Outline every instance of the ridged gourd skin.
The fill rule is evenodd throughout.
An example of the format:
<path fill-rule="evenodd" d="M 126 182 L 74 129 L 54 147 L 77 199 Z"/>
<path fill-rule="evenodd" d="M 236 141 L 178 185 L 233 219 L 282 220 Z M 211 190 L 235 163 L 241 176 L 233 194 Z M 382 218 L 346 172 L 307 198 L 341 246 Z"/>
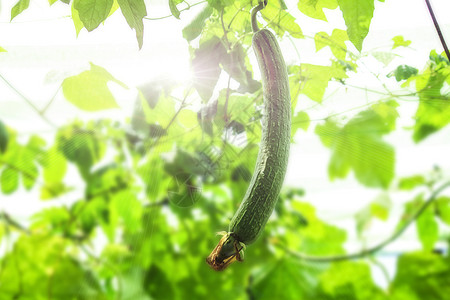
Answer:
<path fill-rule="evenodd" d="M 259 5 L 253 8 L 251 13 L 252 27 L 254 33 L 252 43 L 261 73 L 264 105 L 261 141 L 254 172 L 246 193 L 237 211 L 231 221 L 228 232 L 224 232 L 218 244 L 205 261 L 215 270 L 219 272 L 235 261 L 242 261 L 246 245 L 253 243 L 261 233 L 273 211 L 279 196 L 280 191 L 283 184 L 288 162 L 290 144 L 291 104 L 288 75 L 285 63 L 278 43 L 275 36 L 267 29 L 259 30 L 256 18 L 256 14 L 267 5 L 267 0 L 259 1 Z"/>
<path fill-rule="evenodd" d="M 264 228 L 275 207 L 285 177 L 289 156 L 291 125 L 291 102 L 287 69 L 278 43 L 273 33 L 267 29 L 262 29 L 254 33 L 252 43 L 261 73 L 264 103 L 261 141 L 254 172 L 246 193 L 241 204 L 230 223 L 229 230 L 236 240 L 247 245 L 253 243 L 258 237 Z"/>

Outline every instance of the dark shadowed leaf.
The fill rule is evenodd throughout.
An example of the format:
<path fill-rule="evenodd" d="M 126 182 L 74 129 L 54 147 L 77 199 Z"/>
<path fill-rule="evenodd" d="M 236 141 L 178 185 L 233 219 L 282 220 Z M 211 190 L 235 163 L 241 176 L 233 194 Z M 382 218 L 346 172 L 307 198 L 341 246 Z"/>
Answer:
<path fill-rule="evenodd" d="M 201 97 L 205 102 L 209 100 L 213 92 L 221 72 L 220 63 L 227 52 L 223 42 L 217 37 L 215 37 L 202 43 L 195 53 L 192 63 L 194 86 Z"/>
<path fill-rule="evenodd" d="M 394 299 L 408 300 L 411 299 L 419 299 L 442 300 L 447 299 L 450 294 L 450 266 L 448 258 L 441 255 L 430 252 L 414 252 L 404 254 L 400 256 L 397 262 L 397 269 L 396 274 L 389 288 Z"/>
<path fill-rule="evenodd" d="M 191 41 L 200 35 L 204 27 L 204 24 L 206 20 L 210 17 L 213 11 L 213 10 L 212 6 L 208 5 L 194 18 L 194 20 L 182 30 L 183 37 L 188 41 Z"/>
<path fill-rule="evenodd" d="M 4 123 L 0 120 L 0 153 L 4 153 L 7 149 L 7 147 L 9 139 L 9 135 L 6 127 Z"/>

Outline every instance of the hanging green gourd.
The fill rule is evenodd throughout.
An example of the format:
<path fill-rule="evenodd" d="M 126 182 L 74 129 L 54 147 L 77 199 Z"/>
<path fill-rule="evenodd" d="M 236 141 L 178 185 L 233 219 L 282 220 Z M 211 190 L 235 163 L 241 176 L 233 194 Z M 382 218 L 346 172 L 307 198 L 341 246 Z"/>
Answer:
<path fill-rule="evenodd" d="M 259 236 L 272 213 L 278 198 L 284 180 L 288 162 L 290 144 L 291 108 L 291 103 L 287 70 L 278 42 L 274 34 L 267 29 L 259 29 L 256 20 L 256 14 L 267 5 L 267 0 L 252 9 L 251 15 L 253 34 L 252 44 L 261 73 L 263 90 L 264 109 L 260 147 L 254 172 L 245 196 L 231 221 L 228 232 L 224 234 L 219 243 L 207 258 L 207 263 L 214 269 L 219 271 L 224 269 L 233 262 L 243 260 L 243 253 L 245 246 L 254 242 Z"/>

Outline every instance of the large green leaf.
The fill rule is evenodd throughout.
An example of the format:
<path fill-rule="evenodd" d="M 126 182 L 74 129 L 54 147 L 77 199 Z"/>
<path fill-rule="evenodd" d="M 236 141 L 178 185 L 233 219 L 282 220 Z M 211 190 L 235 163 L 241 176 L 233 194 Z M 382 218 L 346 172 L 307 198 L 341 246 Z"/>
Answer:
<path fill-rule="evenodd" d="M 108 16 L 111 10 L 114 0 L 74 0 L 73 7 L 78 11 L 78 15 L 84 26 L 88 31 L 91 31 L 98 27 Z"/>
<path fill-rule="evenodd" d="M 163 269 L 159 267 L 154 263 L 145 273 L 143 281 L 143 285 L 145 290 L 148 295 L 152 297 L 152 299 L 158 299 L 165 300 L 163 299 L 171 300 L 175 298 L 175 290 L 169 274 L 166 274 Z"/>
<path fill-rule="evenodd" d="M 203 26 L 205 22 L 211 15 L 213 11 L 213 10 L 212 6 L 208 5 L 203 8 L 203 9 L 191 22 L 191 23 L 184 28 L 183 28 L 182 32 L 183 36 L 186 40 L 190 42 L 201 34 L 204 27 Z"/>
<path fill-rule="evenodd" d="M 324 8 L 329 9 L 335 9 L 339 6 L 336 0 L 299 0 L 298 4 L 298 8 L 301 12 L 310 17 L 325 21 L 327 21 L 326 17 L 323 11 Z"/>
<path fill-rule="evenodd" d="M 141 49 L 143 44 L 143 35 L 144 31 L 143 18 L 147 15 L 146 6 L 144 0 L 117 0 L 120 8 L 130 28 L 135 29 L 136 33 L 136 37 L 138 41 L 139 49 Z"/>
<path fill-rule="evenodd" d="M 313 206 L 307 203 L 297 201 L 293 201 L 292 204 L 294 215 L 301 216 L 301 222 L 305 224 L 300 229 L 297 221 L 293 223 L 292 230 L 282 237 L 288 243 L 295 247 L 299 248 L 299 251 L 311 255 L 332 255 L 341 254 L 345 252 L 343 245 L 346 240 L 347 236 L 345 231 L 335 226 L 326 223 L 319 219 Z"/>
<path fill-rule="evenodd" d="M 315 42 L 316 50 L 317 51 L 327 46 L 329 46 L 334 56 L 338 59 L 345 60 L 347 53 L 347 47 L 345 43 L 348 39 L 347 31 L 339 29 L 334 29 L 331 36 L 324 32 L 320 32 L 316 34 L 314 38 Z"/>
<path fill-rule="evenodd" d="M 409 176 L 401 178 L 400 177 L 398 184 L 398 188 L 402 190 L 412 190 L 417 187 L 420 186 L 425 185 L 426 181 L 426 179 L 421 175 L 411 175 L 413 176 Z"/>
<path fill-rule="evenodd" d="M 293 84 L 300 83 L 300 93 L 307 95 L 311 100 L 318 102 L 322 102 L 328 84 L 331 79 L 343 79 L 348 77 L 345 72 L 345 71 L 341 66 L 334 64 L 331 66 L 327 66 L 315 65 L 304 63 L 299 66 L 295 66 L 290 69 L 290 73 L 293 74 L 290 78 L 290 84 L 292 81 Z"/>
<path fill-rule="evenodd" d="M 81 262 L 66 251 L 68 247 L 68 242 L 60 237 L 40 234 L 22 235 L 14 245 L 12 251 L 2 258 L 2 272 L 0 272 L 0 281 L 2 284 L 0 291 L 0 299 L 14 299 L 13 295 L 18 295 L 22 299 L 47 299 L 49 298 L 57 300 L 76 299 L 94 299 L 103 300 L 108 298 L 102 293 L 99 280 L 94 276 L 92 272 L 85 270 Z"/>
<path fill-rule="evenodd" d="M 175 18 L 180 19 L 180 12 L 177 7 L 177 4 L 179 4 L 183 2 L 182 0 L 169 0 L 169 7 L 172 14 Z"/>
<path fill-rule="evenodd" d="M 369 265 L 365 263 L 348 261 L 344 262 L 334 263 L 324 274 L 320 276 L 320 283 L 321 295 L 325 297 L 317 299 L 337 299 L 360 300 L 370 300 L 374 299 L 379 300 L 383 299 L 387 300 L 388 298 L 381 289 L 374 283 Z"/>
<path fill-rule="evenodd" d="M 302 129 L 306 132 L 310 124 L 310 119 L 309 115 L 305 112 L 304 111 L 300 111 L 293 116 L 291 123 L 291 137 L 294 137 L 298 129 Z"/>
<path fill-rule="evenodd" d="M 4 194 L 10 194 L 16 191 L 19 185 L 19 172 L 15 169 L 8 167 L 7 167 L 2 170 L 0 177 L 0 181 L 1 189 Z"/>
<path fill-rule="evenodd" d="M 120 85 L 125 88 L 127 87 L 121 82 L 116 79 L 108 72 L 103 68 L 92 63 L 90 63 L 91 68 L 89 71 L 85 71 L 77 75 L 66 78 L 62 84 L 63 93 L 67 100 L 82 110 L 91 111 L 95 111 L 113 108 L 119 108 L 107 84 L 111 81 Z"/>
<path fill-rule="evenodd" d="M 290 14 L 282 9 L 279 2 L 273 1 L 269 1 L 267 6 L 261 11 L 263 18 L 267 21 L 269 26 L 275 31 L 277 35 L 282 37 L 286 31 L 293 37 L 298 38 L 303 38 L 303 34 L 301 29 L 299 25 L 295 22 L 295 18 Z"/>
<path fill-rule="evenodd" d="M 82 28 L 83 30 L 84 26 L 84 25 L 80 18 L 78 10 L 75 9 L 74 4 L 72 1 L 71 10 L 71 15 L 74 26 L 75 28 L 77 38 Z"/>
<path fill-rule="evenodd" d="M 19 0 L 13 7 L 11 10 L 11 21 L 18 15 L 28 8 L 29 6 L 30 0 Z"/>
<path fill-rule="evenodd" d="M 450 123 L 450 96 L 447 94 L 442 94 L 441 90 L 446 80 L 448 81 L 450 71 L 450 67 L 447 63 L 439 61 L 439 57 L 435 52 L 430 55 L 431 60 L 427 70 L 415 78 L 416 82 L 416 90 L 418 91 L 420 100 L 418 108 L 415 115 L 416 122 L 414 128 L 414 132 L 413 137 L 414 141 L 419 142 L 441 129 L 445 126 Z"/>
<path fill-rule="evenodd" d="M 342 11 L 345 22 L 347 29 L 348 36 L 350 40 L 355 46 L 361 52 L 363 42 L 369 31 L 369 29 L 374 10 L 374 0 L 360 0 L 356 1 L 352 0 L 337 0 L 341 11 Z"/>
<path fill-rule="evenodd" d="M 315 290 L 318 283 L 317 280 L 317 268 L 305 265 L 292 258 L 284 257 L 268 265 L 266 265 L 259 270 L 255 271 L 250 284 L 250 290 L 251 298 L 263 300 L 282 299 L 314 299 Z"/>
<path fill-rule="evenodd" d="M 389 288 L 393 299 L 398 300 L 420 299 L 439 300 L 447 299 L 450 294 L 450 266 L 448 258 L 441 255 L 430 252 L 416 252 L 412 253 L 407 253 L 400 256 L 397 262 L 396 274 Z"/>
<path fill-rule="evenodd" d="M 63 129 L 59 132 L 57 140 L 58 150 L 62 152 L 66 159 L 76 164 L 79 169 L 81 175 L 86 179 L 88 179 L 91 168 L 96 162 L 98 162 L 103 155 L 105 150 L 105 145 L 103 144 L 92 130 L 87 130 L 74 127 L 68 127 Z"/>
<path fill-rule="evenodd" d="M 246 92 L 253 93 L 261 87 L 260 83 L 252 78 L 252 73 L 248 66 L 251 64 L 248 61 L 248 57 L 244 49 L 241 44 L 237 44 L 232 50 L 222 57 L 221 62 L 220 62 L 224 70 L 235 80 L 240 83 L 239 92 L 243 93 Z"/>
<path fill-rule="evenodd" d="M 397 104 L 394 102 L 375 104 L 371 109 L 360 112 L 342 127 L 338 125 L 332 120 L 327 120 L 324 124 L 320 124 L 316 127 L 316 131 L 324 145 L 332 149 L 332 156 L 328 167 L 328 171 L 330 179 L 343 178 L 347 176 L 350 170 L 353 170 L 357 180 L 366 186 L 387 188 L 394 177 L 394 165 L 395 160 L 393 147 L 382 140 L 382 136 L 394 129 L 397 116 L 396 108 Z"/>
<path fill-rule="evenodd" d="M 192 58 L 193 80 L 194 86 L 204 102 L 207 102 L 212 95 L 213 92 L 221 72 L 220 63 L 227 52 L 226 48 L 222 41 L 217 37 L 214 37 L 201 43 L 199 48 L 195 52 L 193 60 Z"/>
<path fill-rule="evenodd" d="M 417 218 L 416 225 L 417 231 L 419 239 L 422 244 L 423 249 L 426 251 L 431 251 L 439 238 L 439 230 L 437 221 L 434 214 L 433 207 L 429 207 Z"/>
<path fill-rule="evenodd" d="M 440 196 L 436 201 L 436 213 L 440 218 L 443 222 L 450 226 L 450 197 L 446 196 Z"/>

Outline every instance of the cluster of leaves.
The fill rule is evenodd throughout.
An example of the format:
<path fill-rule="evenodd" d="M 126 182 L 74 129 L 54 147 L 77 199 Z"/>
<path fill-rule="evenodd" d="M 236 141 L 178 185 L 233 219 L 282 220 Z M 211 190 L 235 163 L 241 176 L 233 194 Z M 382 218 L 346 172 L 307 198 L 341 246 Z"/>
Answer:
<path fill-rule="evenodd" d="M 388 193 L 391 188 L 411 192 L 412 200 L 406 204 L 399 228 L 420 214 L 416 221 L 417 235 L 424 249 L 400 255 L 395 276 L 384 290 L 375 282 L 371 271 L 377 260 L 344 261 L 315 264 L 291 254 L 297 252 L 318 256 L 345 254 L 346 232 L 320 219 L 300 190 L 286 188 L 262 237 L 246 251 L 246 263 L 234 265 L 222 273 L 213 273 L 204 261 L 217 240 L 213 233 L 224 230 L 247 188 L 255 162 L 261 133 L 260 123 L 262 99 L 261 85 L 254 78 L 248 54 L 251 42 L 250 10 L 255 0 L 209 1 L 182 33 L 191 46 L 193 78 L 191 86 L 183 87 L 183 98 L 178 97 L 180 87 L 172 83 L 154 84 L 151 88 L 140 90 L 135 109 L 129 121 L 117 122 L 102 120 L 87 122 L 74 121 L 59 128 L 50 142 L 34 134 L 24 142 L 13 129 L 0 122 L 0 182 L 3 195 L 38 192 L 40 199 L 56 203 L 30 217 L 26 226 L 6 212 L 0 212 L 0 243 L 5 248 L 0 265 L 0 299 L 211 299 L 344 299 L 445 299 L 449 293 L 450 259 L 448 254 L 433 252 L 442 227 L 450 225 L 450 197 L 442 196 L 427 202 L 422 191 L 433 191 L 442 177 L 418 175 L 397 179 L 395 171 L 395 148 L 384 138 L 395 130 L 402 96 L 392 94 L 366 106 L 348 120 L 332 117 L 314 124 L 314 131 L 324 146 L 332 151 L 327 172 L 331 181 L 353 175 L 365 187 L 380 189 L 384 193 L 356 215 L 358 233 L 362 235 L 373 218 L 387 220 L 391 201 Z M 292 138 L 299 129 L 308 130 L 312 123 L 307 111 L 299 111 L 296 106 L 300 94 L 321 105 L 330 82 L 344 83 L 358 71 L 360 55 L 351 53 L 349 41 L 358 50 L 362 50 L 363 41 L 368 32 L 375 1 L 325 0 L 311 1 L 299 0 L 297 7 L 304 15 L 326 21 L 324 9 L 341 9 L 348 30 L 334 29 L 331 34 L 319 31 L 313 38 L 317 52 L 328 47 L 332 54 L 329 65 L 303 64 L 288 66 L 293 110 Z M 445 127 L 450 121 L 448 90 L 450 67 L 448 60 L 432 51 L 425 69 L 421 71 L 406 65 L 397 66 L 387 77 L 393 77 L 405 90 L 412 87 L 414 93 L 407 95 L 419 100 L 411 137 L 418 143 Z M 80 110 L 93 111 L 116 108 L 118 104 L 108 86 L 110 82 L 128 88 L 103 68 L 92 63 L 90 69 L 61 82 L 63 96 Z M 146 14 L 144 1 L 60 0 L 71 5 L 72 17 L 78 33 L 82 28 L 92 31 L 119 7 L 142 47 L 143 19 Z M 280 37 L 303 38 L 303 32 L 282 1 L 271 1 L 262 12 L 262 22 Z M 180 18 L 182 1 L 168 0 L 173 17 Z M 12 10 L 11 17 L 15 17 L 28 7 L 29 1 L 20 0 Z M 410 45 L 401 37 L 395 37 L 393 48 Z M 228 86 L 221 86 L 219 78 L 224 75 L 229 77 Z M 62 204 L 61 200 L 71 198 L 70 204 Z"/>

